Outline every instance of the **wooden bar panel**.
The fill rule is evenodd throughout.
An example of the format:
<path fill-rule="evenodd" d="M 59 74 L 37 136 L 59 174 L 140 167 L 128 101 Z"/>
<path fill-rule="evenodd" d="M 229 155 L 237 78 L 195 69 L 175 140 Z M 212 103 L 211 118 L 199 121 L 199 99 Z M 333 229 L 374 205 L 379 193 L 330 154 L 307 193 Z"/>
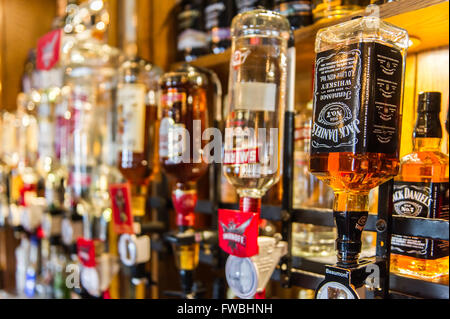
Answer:
<path fill-rule="evenodd" d="M 29 50 L 36 47 L 37 41 L 42 35 L 51 30 L 51 25 L 56 13 L 56 0 L 1 0 L 0 3 L 2 15 L 0 21 L 2 34 L 0 54 L 2 62 L 1 75 L 1 83 L 2 93 L 0 107 L 9 110 L 14 110 L 16 107 L 16 98 L 21 88 L 21 77 L 23 73 L 25 63 Z"/>
<path fill-rule="evenodd" d="M 175 7 L 175 0 L 166 0 L 164 1 L 151 1 L 152 5 L 151 12 L 151 18 L 150 43 L 152 62 L 163 68 L 163 69 L 167 71 L 172 63 L 174 63 L 176 55 L 176 38 L 174 9 Z"/>
<path fill-rule="evenodd" d="M 412 143 L 412 137 L 416 115 L 415 110 L 416 82 L 417 54 L 408 54 L 406 61 L 405 81 L 404 88 L 403 112 L 402 119 L 402 125 L 401 142 L 400 155 L 401 157 L 411 152 L 413 144 Z"/>
<path fill-rule="evenodd" d="M 155 62 L 153 60 L 154 56 L 152 50 L 154 43 L 152 43 L 153 36 L 152 31 L 153 17 L 155 14 L 152 8 L 155 2 L 162 2 L 160 1 L 137 0 L 136 6 L 137 14 L 137 30 L 138 52 L 139 56 L 151 62 Z"/>

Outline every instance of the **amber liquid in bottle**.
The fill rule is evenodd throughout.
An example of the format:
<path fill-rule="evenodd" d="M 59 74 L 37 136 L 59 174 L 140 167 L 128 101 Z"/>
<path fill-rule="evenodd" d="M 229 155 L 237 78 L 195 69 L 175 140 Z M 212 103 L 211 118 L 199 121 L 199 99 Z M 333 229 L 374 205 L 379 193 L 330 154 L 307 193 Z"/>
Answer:
<path fill-rule="evenodd" d="M 142 153 L 139 153 L 127 151 L 123 151 L 119 152 L 119 168 L 125 179 L 136 185 L 145 185 L 153 172 L 153 165 L 154 163 L 152 157 L 153 143 L 155 136 L 154 128 L 157 117 L 157 106 L 153 105 L 145 105 L 145 117 L 144 126 L 147 131 L 144 135 L 144 149 Z"/>
<path fill-rule="evenodd" d="M 316 40 L 316 56 L 314 84 L 314 111 L 311 137 L 310 172 L 331 187 L 335 194 L 333 208 L 338 234 L 336 242 L 338 264 L 351 267 L 357 265 L 362 246 L 361 236 L 368 217 L 370 190 L 387 181 L 397 174 L 399 167 L 399 140 L 401 124 L 404 65 L 408 37 L 406 32 L 375 17 L 363 17 L 323 29 L 318 32 Z"/>
<path fill-rule="evenodd" d="M 171 87 L 170 89 L 164 85 L 161 87 L 163 96 L 169 93 L 176 97 L 162 109 L 162 118 L 169 118 L 173 119 L 175 123 L 180 124 L 189 132 L 189 140 L 186 146 L 190 151 L 190 161 L 186 163 L 182 161 L 178 162 L 174 162 L 170 157 L 165 154 L 160 154 L 160 162 L 165 172 L 169 175 L 176 178 L 177 182 L 184 184 L 191 182 L 195 182 L 207 172 L 208 168 L 208 164 L 201 159 L 200 163 L 194 162 L 193 154 L 194 148 L 194 120 L 200 120 L 202 124 L 200 133 L 201 135 L 207 124 L 207 113 L 206 92 L 204 88 L 196 87 L 192 87 L 188 84 L 184 84 L 180 83 L 176 88 Z M 201 146 L 204 146 L 205 141 L 201 141 Z"/>
<path fill-rule="evenodd" d="M 146 200 L 147 192 L 147 185 L 153 173 L 154 161 L 153 153 L 155 142 L 157 113 L 158 109 L 156 100 L 157 84 L 158 79 L 161 72 L 159 68 L 133 55 L 122 64 L 119 72 L 120 78 L 117 97 L 118 101 L 118 128 L 121 144 L 118 156 L 118 166 L 121 173 L 131 186 L 131 190 L 133 214 L 137 216 L 141 216 L 145 215 Z"/>
<path fill-rule="evenodd" d="M 351 191 L 357 193 L 367 193 L 373 188 L 388 180 L 398 172 L 399 162 L 398 157 L 395 155 L 380 153 L 354 153 L 345 152 L 341 153 L 317 154 L 311 154 L 310 159 L 310 171 L 317 177 L 333 188 L 335 192 L 344 191 Z"/>
<path fill-rule="evenodd" d="M 449 159 L 447 155 L 440 152 L 440 146 L 442 134 L 441 125 L 439 121 L 440 101 L 440 94 L 435 92 L 428 92 L 419 96 L 419 114 L 414 134 L 414 143 L 413 152 L 401 158 L 401 166 L 399 174 L 395 179 L 394 194 L 394 213 L 406 217 L 410 216 L 448 219 L 448 207 Z M 404 275 L 422 279 L 435 280 L 448 280 L 449 268 L 448 241 L 434 241 L 422 239 L 415 237 L 400 237 L 400 243 L 394 240 L 397 236 L 393 236 L 393 247 L 391 255 L 391 271 Z M 406 194 L 425 194 L 431 198 L 422 208 L 422 204 Z M 427 252 L 421 251 L 424 258 L 420 258 L 412 253 L 422 242 Z M 415 243 L 413 246 L 403 243 L 403 238 Z M 431 193 L 423 192 L 426 186 L 431 188 Z M 421 109 L 430 109 L 434 112 L 421 112 Z M 434 103 L 436 106 L 424 106 L 425 103 Z M 400 252 L 395 246 L 399 247 L 404 252 Z M 441 185 L 439 189 L 435 187 Z"/>

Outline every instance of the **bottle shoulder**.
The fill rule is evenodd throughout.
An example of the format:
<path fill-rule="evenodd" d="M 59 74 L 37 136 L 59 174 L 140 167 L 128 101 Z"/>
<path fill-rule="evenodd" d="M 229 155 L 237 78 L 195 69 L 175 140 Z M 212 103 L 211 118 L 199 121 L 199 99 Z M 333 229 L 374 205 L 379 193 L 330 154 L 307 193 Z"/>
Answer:
<path fill-rule="evenodd" d="M 138 57 L 130 57 L 122 61 L 119 68 L 119 83 L 140 83 L 145 84 L 150 87 L 156 87 L 159 79 L 162 74 L 162 69 L 155 65 L 145 60 Z"/>
<path fill-rule="evenodd" d="M 433 151 L 429 151 L 413 152 L 403 157 L 400 162 L 400 171 L 397 180 L 410 181 L 421 181 L 448 182 L 449 172 L 448 174 L 449 166 L 449 156 L 437 150 Z"/>
<path fill-rule="evenodd" d="M 443 153 L 438 150 L 431 150 L 427 151 L 421 151 L 419 152 L 415 151 L 406 155 L 401 158 L 401 165 L 405 164 L 418 165 L 448 165 L 449 161 L 449 156 Z"/>
<path fill-rule="evenodd" d="M 379 42 L 391 45 L 397 48 L 403 52 L 405 52 L 408 47 L 409 40 L 407 31 L 391 24 L 377 17 L 371 16 L 361 17 L 361 18 L 348 21 L 319 30 L 317 34 L 315 47 L 316 53 L 335 48 L 342 45 L 347 45 L 351 43 L 362 42 Z"/>

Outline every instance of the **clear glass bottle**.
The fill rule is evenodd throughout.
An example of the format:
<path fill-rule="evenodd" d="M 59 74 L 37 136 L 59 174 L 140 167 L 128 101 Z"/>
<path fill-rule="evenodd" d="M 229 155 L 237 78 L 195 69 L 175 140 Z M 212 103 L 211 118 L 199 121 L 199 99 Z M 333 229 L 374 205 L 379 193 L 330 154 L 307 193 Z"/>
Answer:
<path fill-rule="evenodd" d="M 333 208 L 338 232 L 337 248 L 339 265 L 352 266 L 357 263 L 361 249 L 361 234 L 367 220 L 370 190 L 390 179 L 398 173 L 399 165 L 399 138 L 406 50 L 408 46 L 408 35 L 406 31 L 385 22 L 376 17 L 364 17 L 319 30 L 316 39 L 316 55 L 314 93 L 314 110 L 311 140 L 310 171 L 320 179 L 333 188 L 335 195 Z"/>
<path fill-rule="evenodd" d="M 75 233 L 75 222 L 79 223 L 79 217 L 83 219 L 83 229 L 82 234 L 76 234 L 88 241 L 94 241 L 99 246 L 95 250 L 96 256 L 100 256 L 105 252 L 103 242 L 106 237 L 106 221 L 104 211 L 104 202 L 109 200 L 109 196 L 105 199 L 109 173 L 104 174 L 102 165 L 103 146 L 111 146 L 106 142 L 110 135 L 107 129 L 111 128 L 109 120 L 114 106 L 117 86 L 117 72 L 119 64 L 120 51 L 106 44 L 104 37 L 109 20 L 109 16 L 103 2 L 100 9 L 93 5 L 94 1 L 82 3 L 74 17 L 75 43 L 67 52 L 65 64 L 65 84 L 70 92 L 69 103 L 69 169 L 68 188 L 69 192 L 67 210 L 72 213 L 71 217 L 72 227 L 67 227 L 69 233 L 67 242 L 73 249 L 73 236 L 69 236 L 70 232 Z M 103 264 L 99 266 L 101 273 L 107 275 L 111 273 L 112 264 Z M 82 267 L 88 269 L 87 273 L 99 275 L 96 270 L 89 267 Z M 100 284 L 93 281 L 94 291 L 100 290 Z M 110 157 L 115 157 L 117 150 L 111 150 Z M 104 262 L 104 257 L 97 262 Z"/>
<path fill-rule="evenodd" d="M 117 70 L 120 51 L 106 44 L 104 40 L 105 25 L 98 24 L 97 18 L 106 23 L 107 12 L 90 12 L 86 7 L 78 10 L 78 14 L 74 20 L 80 22 L 73 27 L 78 32 L 75 37 L 76 42 L 68 52 L 65 64 L 65 84 L 70 92 L 69 103 L 70 118 L 69 123 L 69 143 L 70 163 L 68 184 L 71 191 L 72 202 L 89 197 L 89 189 L 91 181 L 91 174 L 101 150 L 96 140 L 96 113 L 101 105 L 101 92 L 108 90 L 114 90 L 117 82 Z M 111 99 L 115 95 L 109 94 Z"/>
<path fill-rule="evenodd" d="M 236 189 L 240 197 L 241 210 L 245 212 L 252 212 L 259 211 L 262 195 L 279 180 L 282 158 L 282 148 L 285 107 L 286 99 L 287 61 L 287 50 L 290 28 L 288 20 L 275 12 L 263 10 L 255 10 L 242 13 L 233 19 L 232 30 L 232 59 L 230 65 L 229 86 L 230 108 L 226 123 L 223 166 L 223 171 L 227 179 Z"/>
<path fill-rule="evenodd" d="M 399 175 L 395 178 L 394 189 L 394 214 L 399 216 L 448 219 L 449 209 L 449 156 L 440 152 L 440 147 L 442 135 L 442 128 L 439 117 L 441 109 L 441 92 L 424 92 L 419 95 L 417 112 L 418 114 L 413 136 L 414 145 L 413 151 L 401 159 Z M 449 271 L 449 246 L 448 241 L 432 240 L 408 236 L 393 235 L 391 253 L 391 271 L 401 274 L 421 279 L 437 280 L 448 279 Z"/>

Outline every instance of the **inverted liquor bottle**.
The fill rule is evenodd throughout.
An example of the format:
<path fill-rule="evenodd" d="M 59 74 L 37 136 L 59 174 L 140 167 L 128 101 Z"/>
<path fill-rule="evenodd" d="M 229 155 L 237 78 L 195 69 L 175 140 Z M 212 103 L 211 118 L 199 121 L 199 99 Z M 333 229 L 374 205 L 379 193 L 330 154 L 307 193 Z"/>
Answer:
<path fill-rule="evenodd" d="M 223 171 L 227 179 L 235 188 L 240 198 L 241 212 L 259 212 L 261 199 L 268 189 L 279 180 L 282 155 L 283 128 L 286 96 L 287 48 L 290 27 L 288 21 L 277 13 L 264 10 L 255 10 L 240 14 L 233 20 L 232 29 L 232 59 L 230 65 L 229 87 L 230 107 L 226 122 L 223 167 Z"/>
<path fill-rule="evenodd" d="M 449 207 L 449 156 L 440 152 L 442 133 L 442 128 L 439 117 L 441 109 L 441 92 L 424 92 L 419 95 L 417 118 L 413 136 L 414 145 L 413 152 L 405 156 L 401 160 L 399 175 L 395 178 L 394 189 L 394 214 L 399 216 L 448 219 Z M 391 260 L 391 270 L 397 273 L 423 279 L 443 279 L 449 275 L 449 250 L 448 241 L 434 240 L 408 236 L 393 235 L 392 239 Z"/>
<path fill-rule="evenodd" d="M 130 183 L 132 188 L 133 214 L 142 217 L 145 213 L 145 199 L 147 195 L 147 187 L 154 168 L 154 160 L 153 156 L 155 148 L 157 111 L 158 81 L 162 72 L 160 68 L 132 54 L 122 64 L 119 70 L 119 81 L 117 97 L 118 103 L 118 126 L 120 146 L 118 160 L 118 166 L 125 179 Z"/>
<path fill-rule="evenodd" d="M 64 82 L 70 92 L 69 103 L 69 143 L 70 163 L 68 184 L 71 190 L 72 203 L 82 198 L 87 199 L 89 195 L 89 191 L 92 170 L 96 163 L 100 149 L 96 143 L 96 114 L 102 106 L 101 95 L 104 90 L 114 90 L 117 84 L 117 71 L 119 52 L 116 48 L 111 47 L 104 43 L 104 29 L 99 30 L 97 20 L 105 19 L 105 13 L 98 12 L 85 16 L 80 13 L 78 19 L 73 20 L 82 21 L 73 28 L 81 31 L 75 35 L 76 43 L 68 52 L 65 64 L 65 75 Z"/>
<path fill-rule="evenodd" d="M 188 73 L 184 72 L 178 72 L 166 73 L 160 80 L 162 116 L 159 133 L 159 156 L 161 165 L 164 172 L 176 180 L 176 188 L 173 194 L 174 198 L 179 198 L 183 196 L 189 196 L 193 201 L 196 196 L 195 182 L 207 172 L 208 164 L 202 159 L 202 150 L 206 143 L 199 135 L 208 127 L 207 97 L 206 86 L 207 80 L 206 75 L 193 71 Z M 194 223 L 193 211 L 185 212 L 177 216 L 177 226 L 193 227 Z M 173 203 L 176 208 L 178 200 Z"/>
<path fill-rule="evenodd" d="M 159 133 L 159 157 L 162 170 L 176 181 L 176 186 L 172 193 L 172 199 L 176 215 L 176 223 L 179 235 L 184 234 L 188 235 L 194 233 L 195 219 L 194 211 L 197 200 L 196 182 L 208 171 L 208 164 L 202 157 L 202 151 L 207 142 L 201 139 L 202 132 L 208 127 L 207 82 L 207 76 L 192 69 L 186 72 L 179 71 L 164 74 L 160 80 L 161 98 L 161 117 Z M 184 293 L 187 297 L 193 293 L 193 273 L 198 263 L 199 243 L 193 243 L 176 245 L 175 252 L 176 261 L 181 275 Z"/>
<path fill-rule="evenodd" d="M 69 124 L 69 147 L 70 151 L 68 187 L 70 191 L 68 210 L 77 212 L 72 217 L 72 232 L 80 231 L 73 226 L 79 227 L 79 216 L 83 217 L 83 233 L 77 242 L 79 257 L 83 255 L 82 250 L 95 251 L 96 258 L 79 258 L 82 265 L 81 277 L 81 284 L 93 296 L 99 297 L 106 289 L 114 273 L 115 264 L 110 261 L 110 256 L 106 254 L 103 243 L 106 229 L 104 221 L 104 215 L 99 213 L 99 202 L 95 201 L 97 193 L 96 182 L 101 165 L 102 145 L 107 145 L 104 137 L 109 135 L 103 131 L 107 126 L 107 115 L 114 103 L 117 84 L 117 75 L 119 51 L 107 45 L 104 40 L 105 25 L 108 21 L 108 14 L 104 7 L 99 10 L 92 10 L 92 1 L 84 3 L 73 20 L 75 24 L 73 29 L 79 32 L 75 36 L 76 42 L 67 53 L 65 64 L 65 84 L 70 89 L 69 108 L 70 117 Z M 72 236 L 67 236 L 69 245 L 73 240 Z"/>
<path fill-rule="evenodd" d="M 363 17 L 321 30 L 317 33 L 314 93 L 314 110 L 311 140 L 310 171 L 321 180 L 332 187 L 335 193 L 334 212 L 338 233 L 337 247 L 339 263 L 348 266 L 357 263 L 361 248 L 361 234 L 367 220 L 369 191 L 397 174 L 399 167 L 399 142 L 402 106 L 403 82 L 406 50 L 408 46 L 408 36 L 406 31 L 385 22 L 376 17 Z"/>

